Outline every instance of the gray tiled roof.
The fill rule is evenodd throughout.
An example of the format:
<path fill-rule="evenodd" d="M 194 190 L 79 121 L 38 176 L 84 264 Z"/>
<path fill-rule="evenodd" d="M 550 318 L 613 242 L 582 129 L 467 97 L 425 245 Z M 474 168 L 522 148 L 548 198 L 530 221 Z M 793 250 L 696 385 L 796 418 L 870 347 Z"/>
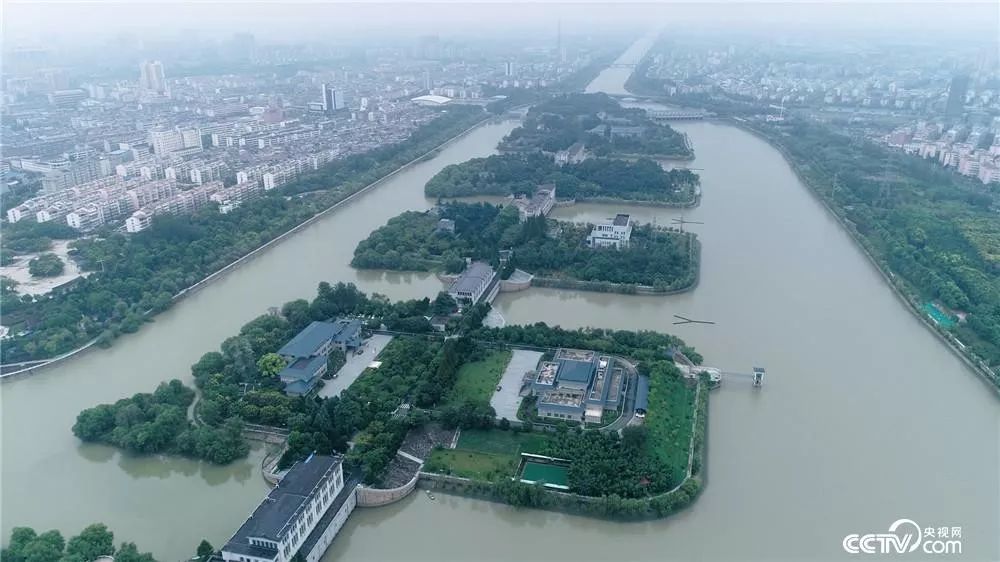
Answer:
<path fill-rule="evenodd" d="M 332 338 L 339 332 L 339 328 L 333 323 L 314 321 L 301 331 L 278 351 L 279 354 L 284 356 L 307 357 L 314 354 L 324 343 Z"/>
<path fill-rule="evenodd" d="M 251 545 L 248 539 L 255 537 L 280 542 L 290 529 L 289 524 L 295 516 L 312 498 L 317 491 L 319 485 L 332 475 L 342 460 L 341 456 L 312 455 L 309 459 L 295 464 L 286 474 L 279 483 L 258 506 L 222 550 L 273 559 L 277 552 L 267 548 Z"/>

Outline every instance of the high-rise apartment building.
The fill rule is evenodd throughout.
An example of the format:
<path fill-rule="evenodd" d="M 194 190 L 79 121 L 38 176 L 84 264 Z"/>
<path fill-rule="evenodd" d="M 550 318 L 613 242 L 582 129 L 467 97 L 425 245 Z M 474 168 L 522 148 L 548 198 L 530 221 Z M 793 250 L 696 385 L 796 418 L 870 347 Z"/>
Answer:
<path fill-rule="evenodd" d="M 166 94 L 166 84 L 163 64 L 159 61 L 144 61 L 140 66 L 140 88 L 147 91 L 162 94 Z"/>

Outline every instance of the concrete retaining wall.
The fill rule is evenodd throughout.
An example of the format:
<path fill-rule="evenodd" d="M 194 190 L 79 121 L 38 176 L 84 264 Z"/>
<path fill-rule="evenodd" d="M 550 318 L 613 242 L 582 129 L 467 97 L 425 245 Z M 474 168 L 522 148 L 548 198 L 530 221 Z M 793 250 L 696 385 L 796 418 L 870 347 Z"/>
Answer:
<path fill-rule="evenodd" d="M 391 489 L 378 489 L 359 486 L 357 493 L 357 504 L 362 507 L 378 507 L 388 505 L 404 498 L 410 494 L 416 486 L 419 479 L 420 473 L 418 472 L 410 481 L 402 486 Z"/>

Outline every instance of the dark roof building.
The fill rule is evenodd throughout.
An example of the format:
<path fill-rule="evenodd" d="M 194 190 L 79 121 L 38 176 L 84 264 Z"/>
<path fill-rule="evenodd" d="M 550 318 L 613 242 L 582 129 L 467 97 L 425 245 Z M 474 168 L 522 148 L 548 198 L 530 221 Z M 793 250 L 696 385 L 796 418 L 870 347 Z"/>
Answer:
<path fill-rule="evenodd" d="M 331 350 L 335 348 L 344 351 L 361 345 L 362 322 L 357 319 L 339 319 L 334 322 L 312 322 L 277 352 L 289 363 L 279 374 L 280 380 L 286 384 L 285 391 L 291 395 L 303 395 L 311 391 L 327 369 L 327 358 Z"/>
<path fill-rule="evenodd" d="M 457 302 L 467 301 L 476 305 L 491 287 L 497 275 L 495 271 L 489 264 L 482 262 L 472 262 L 450 286 L 448 292 Z"/>
<path fill-rule="evenodd" d="M 636 394 L 635 399 L 635 412 L 640 415 L 645 415 L 648 407 L 649 379 L 644 375 L 639 375 L 637 378 Z"/>
<path fill-rule="evenodd" d="M 296 554 L 344 489 L 342 456 L 313 455 L 294 465 L 271 492 L 265 498 L 221 550 L 224 560 L 238 562 L 256 562 L 260 560 L 280 562 L 286 562 Z"/>

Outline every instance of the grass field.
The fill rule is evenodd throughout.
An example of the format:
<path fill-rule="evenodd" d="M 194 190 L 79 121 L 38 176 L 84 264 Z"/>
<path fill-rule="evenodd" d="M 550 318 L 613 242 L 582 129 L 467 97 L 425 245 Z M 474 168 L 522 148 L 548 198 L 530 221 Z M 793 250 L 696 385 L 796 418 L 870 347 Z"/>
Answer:
<path fill-rule="evenodd" d="M 489 402 L 503 372 L 512 357 L 509 350 L 491 352 L 484 360 L 464 364 L 460 369 L 454 386 L 445 399 L 445 405 L 457 404 L 468 401 Z"/>
<path fill-rule="evenodd" d="M 512 477 L 515 473 L 519 460 L 519 456 L 506 454 L 494 454 L 458 449 L 437 449 L 432 452 L 425 466 L 425 471 L 443 473 L 461 477 L 492 481 Z"/>
<path fill-rule="evenodd" d="M 513 431 L 493 430 L 463 430 L 461 434 L 457 445 L 458 449 L 462 449 L 493 454 L 504 454 L 518 457 L 522 452 L 538 454 L 543 454 L 550 437 L 542 433 L 522 433 Z"/>
<path fill-rule="evenodd" d="M 648 430 L 647 442 L 651 448 L 650 452 L 662 462 L 671 467 L 676 478 L 686 474 L 692 433 L 692 425 L 695 406 L 694 402 L 695 388 L 689 387 L 683 377 L 655 372 L 650 375 L 648 413 L 645 419 L 645 424 Z"/>

